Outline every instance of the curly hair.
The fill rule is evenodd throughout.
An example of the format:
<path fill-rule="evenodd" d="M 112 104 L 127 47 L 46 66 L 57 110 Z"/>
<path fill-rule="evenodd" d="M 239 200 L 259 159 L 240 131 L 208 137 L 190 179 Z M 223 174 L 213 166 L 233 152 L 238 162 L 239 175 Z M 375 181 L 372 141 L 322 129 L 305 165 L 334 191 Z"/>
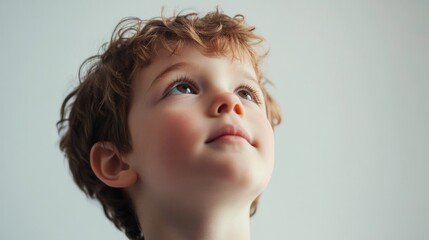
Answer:
<path fill-rule="evenodd" d="M 254 27 L 247 25 L 242 15 L 229 17 L 217 9 L 202 17 L 196 13 L 180 14 L 170 17 L 161 17 L 148 20 L 142 20 L 138 18 L 125 18 L 117 25 L 109 43 L 104 44 L 100 53 L 85 60 L 79 70 L 79 85 L 67 95 L 61 106 L 60 119 L 57 124 L 58 131 L 61 137 L 59 146 L 68 160 L 69 166 L 75 182 L 82 191 L 88 196 L 99 200 L 108 219 L 112 221 L 118 229 L 125 232 L 129 239 L 144 239 L 134 210 L 129 197 L 123 189 L 109 187 L 96 177 L 90 166 L 90 150 L 95 143 L 107 141 L 115 144 L 121 153 L 131 152 L 130 136 L 127 121 L 131 98 L 132 78 L 137 70 L 150 64 L 152 59 L 157 53 L 157 49 L 165 48 L 174 53 L 178 53 L 185 44 L 192 44 L 208 55 L 227 55 L 235 58 L 250 57 L 266 100 L 266 114 L 273 128 L 281 122 L 281 113 L 278 105 L 264 87 L 266 81 L 259 66 L 266 53 L 259 54 L 257 50 L 264 38 L 254 33 Z M 259 196 L 251 205 L 250 216 L 255 213 Z"/>

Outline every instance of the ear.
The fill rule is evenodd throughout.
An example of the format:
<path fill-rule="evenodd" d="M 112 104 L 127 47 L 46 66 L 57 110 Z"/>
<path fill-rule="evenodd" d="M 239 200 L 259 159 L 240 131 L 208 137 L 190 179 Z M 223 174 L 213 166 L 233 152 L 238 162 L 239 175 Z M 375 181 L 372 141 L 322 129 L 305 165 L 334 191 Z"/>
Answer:
<path fill-rule="evenodd" d="M 98 178 L 107 185 L 111 187 L 118 188 L 123 188 L 128 187 L 134 184 L 137 180 L 137 173 L 130 167 L 128 163 L 123 160 L 118 150 L 115 145 L 110 142 L 98 142 L 93 145 L 90 154 L 90 164 L 93 171 Z"/>

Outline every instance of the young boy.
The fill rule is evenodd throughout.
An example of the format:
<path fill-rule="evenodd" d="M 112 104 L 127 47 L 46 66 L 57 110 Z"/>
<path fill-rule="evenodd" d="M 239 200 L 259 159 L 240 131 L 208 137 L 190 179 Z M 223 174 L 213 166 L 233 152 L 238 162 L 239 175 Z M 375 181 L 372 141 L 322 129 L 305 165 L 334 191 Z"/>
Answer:
<path fill-rule="evenodd" d="M 100 201 L 107 217 L 131 239 L 158 240 L 162 239 L 189 240 L 249 240 L 249 217 L 255 213 L 259 196 L 267 186 L 272 172 L 274 160 L 274 144 L 273 129 L 281 120 L 279 107 L 264 88 L 264 77 L 259 65 L 265 54 L 258 54 L 257 49 L 263 39 L 254 33 L 254 28 L 247 25 L 241 15 L 230 17 L 217 10 L 202 17 L 195 13 L 166 17 L 144 21 L 135 18 L 123 20 L 117 27 L 111 41 L 102 54 L 89 58 L 82 66 L 90 65 L 86 73 L 80 77 L 81 83 L 64 100 L 58 127 L 62 135 L 60 147 L 67 157 L 75 182 L 87 195 Z"/>

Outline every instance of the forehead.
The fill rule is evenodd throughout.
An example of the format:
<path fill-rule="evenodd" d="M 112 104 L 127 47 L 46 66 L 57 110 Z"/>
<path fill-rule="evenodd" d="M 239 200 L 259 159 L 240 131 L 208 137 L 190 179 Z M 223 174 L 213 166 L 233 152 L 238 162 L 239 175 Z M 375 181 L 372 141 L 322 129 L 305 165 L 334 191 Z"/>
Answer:
<path fill-rule="evenodd" d="M 229 73 L 233 75 L 239 75 L 247 79 L 259 83 L 256 66 L 255 68 L 252 59 L 244 54 L 235 57 L 232 53 L 227 55 L 223 54 L 207 53 L 196 47 L 188 45 L 174 53 L 164 48 L 157 49 L 155 56 L 151 59 L 150 64 L 143 66 L 137 75 L 139 79 L 145 79 L 144 82 L 151 82 L 155 80 L 164 73 L 178 70 L 182 70 L 192 72 L 209 72 L 214 75 L 222 73 Z"/>

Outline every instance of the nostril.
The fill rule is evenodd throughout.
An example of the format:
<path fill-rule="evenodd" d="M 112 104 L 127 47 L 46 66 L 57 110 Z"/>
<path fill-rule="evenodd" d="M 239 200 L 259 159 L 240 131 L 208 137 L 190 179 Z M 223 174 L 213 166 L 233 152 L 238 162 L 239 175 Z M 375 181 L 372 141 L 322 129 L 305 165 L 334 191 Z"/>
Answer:
<path fill-rule="evenodd" d="M 239 115 L 243 115 L 244 111 L 243 113 L 243 108 L 238 104 L 237 103 L 234 107 L 234 112 Z"/>
<path fill-rule="evenodd" d="M 217 112 L 219 114 L 223 112 L 227 111 L 227 107 L 229 107 L 225 104 L 222 104 L 218 107 Z"/>

